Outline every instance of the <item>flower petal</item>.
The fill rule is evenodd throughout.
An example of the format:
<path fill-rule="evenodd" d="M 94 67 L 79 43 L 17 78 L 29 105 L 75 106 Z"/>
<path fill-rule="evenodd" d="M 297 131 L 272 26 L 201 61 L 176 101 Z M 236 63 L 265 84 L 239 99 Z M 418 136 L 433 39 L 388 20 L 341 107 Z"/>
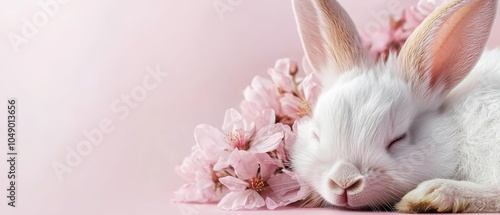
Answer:
<path fill-rule="evenodd" d="M 226 110 L 224 119 L 222 127 L 222 129 L 224 132 L 228 132 L 233 130 L 236 128 L 243 128 L 243 126 L 241 124 L 243 117 L 236 109 L 231 108 L 227 110 Z"/>
<path fill-rule="evenodd" d="M 305 198 L 308 191 L 306 187 L 301 184 L 296 178 L 296 175 L 292 172 L 284 171 L 284 173 L 276 175 L 270 178 L 267 182 L 269 185 L 268 189 L 262 195 L 266 197 L 266 204 L 268 209 L 274 209 L 278 207 L 285 206 L 294 202 L 301 200 Z"/>
<path fill-rule="evenodd" d="M 248 151 L 258 153 L 266 153 L 275 150 L 283 140 L 284 134 L 282 129 L 281 124 L 274 124 L 265 127 L 258 131 L 248 150 Z"/>
<path fill-rule="evenodd" d="M 197 145 L 196 145 L 192 147 L 192 151 L 190 156 L 185 158 L 184 159 L 181 165 L 176 166 L 175 169 L 176 173 L 183 178 L 188 181 L 192 181 L 195 180 L 195 173 L 200 172 L 204 173 L 205 174 L 209 174 L 211 171 L 211 162 L 207 160 L 203 153 Z"/>
<path fill-rule="evenodd" d="M 273 109 L 279 116 L 280 110 L 278 99 L 280 95 L 276 87 L 271 80 L 259 76 L 255 76 L 252 81 L 251 86 L 247 87 L 244 91 L 244 97 L 246 101 L 255 103 L 260 111 L 267 109 Z"/>
<path fill-rule="evenodd" d="M 288 156 L 294 145 L 296 140 L 296 133 L 291 129 L 289 125 L 281 124 L 284 132 L 284 139 L 283 144 L 280 144 L 276 150 L 277 152 L 278 157 L 282 163 L 287 163 L 290 161 Z M 301 120 L 297 120 L 294 125 L 296 124 Z"/>
<path fill-rule="evenodd" d="M 223 169 L 229 166 L 230 166 L 230 162 L 229 157 L 231 153 L 232 152 L 227 151 L 223 151 L 222 153 L 221 151 L 219 158 L 213 167 L 214 172 L 215 171 L 218 171 Z"/>
<path fill-rule="evenodd" d="M 259 176 L 262 177 L 263 181 L 267 181 L 274 173 L 276 170 L 280 165 L 280 164 L 279 160 L 272 158 L 266 153 L 259 153 L 255 154 L 256 159 L 257 158 L 260 168 Z"/>
<path fill-rule="evenodd" d="M 200 203 L 209 201 L 207 200 L 209 199 L 205 199 L 202 192 L 200 191 L 202 190 L 197 187 L 197 184 L 193 182 L 193 183 L 184 184 L 181 188 L 174 193 L 174 197 L 173 201 L 176 202 L 182 202 L 186 203 L 191 202 L 198 202 Z"/>
<path fill-rule="evenodd" d="M 196 127 L 194 133 L 196 143 L 199 147 L 208 160 L 213 162 L 217 161 L 220 153 L 229 146 L 226 140 L 224 140 L 224 135 L 217 129 L 209 125 L 202 124 L 197 126 Z"/>
<path fill-rule="evenodd" d="M 243 180 L 248 180 L 252 178 L 257 176 L 257 173 L 259 168 L 259 164 L 254 154 L 250 152 L 239 150 L 234 150 L 231 154 L 229 158 L 231 166 L 233 167 L 237 177 Z"/>
<path fill-rule="evenodd" d="M 214 187 L 211 186 L 205 187 L 203 182 L 192 182 L 190 183 L 184 184 L 181 188 L 174 193 L 174 198 L 172 199 L 174 202 L 193 203 L 211 203 L 218 202 L 229 190 L 223 186 L 221 190 L 214 190 Z"/>
<path fill-rule="evenodd" d="M 299 112 L 300 112 L 299 108 L 301 104 L 301 101 L 299 97 L 297 97 L 290 93 L 286 93 L 279 101 L 280 101 L 282 111 L 285 116 L 289 118 L 295 119 L 300 118 L 300 116 Z"/>
<path fill-rule="evenodd" d="M 232 176 L 225 176 L 227 177 L 219 178 L 219 181 L 228 188 L 231 192 L 242 191 L 246 189 L 247 188 L 249 184 L 246 182 L 242 180 Z"/>
<path fill-rule="evenodd" d="M 301 83 L 299 87 L 302 94 L 310 105 L 314 106 L 318 97 L 321 92 L 321 89 L 319 85 L 319 82 L 315 73 L 312 73 L 305 77 L 303 81 Z"/>
<path fill-rule="evenodd" d="M 264 197 L 263 199 L 256 191 L 249 189 L 248 190 L 236 192 L 231 192 L 229 193 L 221 199 L 217 206 L 223 209 L 228 210 L 238 210 L 243 208 L 246 209 L 256 209 L 261 207 L 265 205 Z"/>
<path fill-rule="evenodd" d="M 275 124 L 276 119 L 276 115 L 273 109 L 265 109 L 258 114 L 253 117 L 252 119 L 254 120 L 255 124 L 255 130 L 259 130 L 266 126 Z"/>
<path fill-rule="evenodd" d="M 275 85 L 282 90 L 286 92 L 292 92 L 293 90 L 293 83 L 291 73 L 296 72 L 297 68 L 297 64 L 289 59 L 281 59 L 276 62 L 274 69 L 269 69 L 268 72 Z"/>
<path fill-rule="evenodd" d="M 245 118 L 250 119 L 255 118 L 260 114 L 260 110 L 258 105 L 257 103 L 252 101 L 252 102 L 245 100 L 243 100 L 240 104 L 240 108 L 242 113 Z"/>

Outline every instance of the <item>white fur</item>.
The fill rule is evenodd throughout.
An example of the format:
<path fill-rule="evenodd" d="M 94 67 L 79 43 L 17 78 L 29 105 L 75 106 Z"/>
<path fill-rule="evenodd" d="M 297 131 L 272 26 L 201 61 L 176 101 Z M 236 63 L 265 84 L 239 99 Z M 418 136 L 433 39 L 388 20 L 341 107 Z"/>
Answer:
<path fill-rule="evenodd" d="M 433 121 L 437 119 L 434 113 L 423 113 L 417 115 L 417 105 L 412 98 L 412 92 L 410 88 L 397 74 L 394 68 L 381 64 L 373 69 L 357 69 L 339 76 L 338 81 L 319 98 L 312 118 L 298 125 L 298 136 L 293 155 L 293 162 L 295 170 L 300 175 L 331 204 L 341 206 L 355 207 L 378 206 L 397 202 L 403 195 L 425 180 L 452 175 L 453 171 L 448 168 L 452 156 L 435 156 L 436 153 L 447 154 L 448 148 L 434 147 L 434 142 L 429 141 L 430 137 L 423 136 L 436 128 L 424 126 L 424 121 Z M 327 174 L 336 163 L 343 161 L 351 163 L 358 167 L 365 180 L 364 191 L 352 196 L 349 205 L 336 204 L 339 195 L 333 194 L 328 187 L 330 178 Z M 386 147 L 390 141 L 409 130 L 413 126 L 406 139 L 393 147 L 388 151 Z M 317 132 L 320 142 L 312 142 L 312 132 Z M 435 149 L 429 150 L 432 145 Z"/>
<path fill-rule="evenodd" d="M 297 127 L 298 137 L 292 153 L 293 170 L 307 183 L 330 205 L 354 208 L 364 208 L 381 209 L 390 208 L 398 202 L 397 209 L 404 212 L 437 211 L 442 212 L 500 212 L 500 50 L 486 51 L 474 68 L 482 47 L 467 46 L 476 56 L 461 52 L 450 60 L 467 60 L 466 66 L 474 67 L 469 75 L 448 93 L 448 87 L 456 85 L 457 79 L 449 79 L 450 73 L 444 74 L 445 79 L 439 79 L 442 74 L 416 70 L 424 68 L 430 71 L 430 67 L 415 65 L 411 63 L 431 63 L 428 51 L 424 57 L 411 56 L 414 47 L 407 47 L 404 62 L 392 55 L 386 63 L 377 64 L 363 63 L 346 71 L 339 71 L 339 67 L 330 66 L 336 62 L 325 62 L 320 72 L 323 76 L 324 90 L 318 100 L 312 116 L 299 122 Z M 448 14 L 442 16 L 434 15 L 434 20 L 427 21 L 428 29 L 436 29 L 460 7 L 481 7 L 484 12 L 488 8 L 473 1 L 456 0 L 439 10 Z M 418 45 L 419 36 L 430 47 L 433 43 L 432 36 L 437 30 L 427 31 L 424 26 L 421 31 L 431 35 L 416 35 L 412 45 Z M 475 21 L 492 21 L 491 14 L 481 15 L 468 8 L 466 12 L 476 15 Z M 389 148 L 389 143 L 406 133 L 406 137 Z M 452 33 L 468 35 L 472 34 L 471 29 Z M 486 39 L 481 37 L 475 43 L 484 44 Z M 323 0 L 320 5 L 327 5 L 333 0 Z M 432 87 L 431 78 L 439 81 Z M 298 18 L 299 22 L 307 16 L 303 14 Z M 496 4 L 495 0 L 488 0 L 488 4 Z M 488 29 L 488 24 L 483 24 L 484 29 Z M 417 71 L 425 75 L 417 76 Z M 460 13 L 457 19 L 465 16 Z M 348 62 L 367 62 L 352 60 Z M 321 13 L 315 15 L 324 18 Z M 454 72 L 448 68 L 445 72 Z"/>
<path fill-rule="evenodd" d="M 487 184 L 500 186 L 500 60 L 500 49 L 492 51 L 485 52 L 480 62 L 466 79 L 452 91 L 446 102 L 446 112 L 453 121 L 448 123 L 452 126 L 456 126 L 456 135 L 452 135 L 458 140 L 449 140 L 448 142 L 457 141 L 454 143 L 455 153 L 460 163 L 455 172 L 454 178 L 458 180 L 464 180 Z"/>
<path fill-rule="evenodd" d="M 293 154 L 293 164 L 296 172 L 307 182 L 330 204 L 351 207 L 371 207 L 375 209 L 398 202 L 403 196 L 423 181 L 439 178 L 468 181 L 486 185 L 484 191 L 497 193 L 487 195 L 492 202 L 491 196 L 496 195 L 498 206 L 500 206 L 500 142 L 500 62 L 500 50 L 485 52 L 479 63 L 467 78 L 451 92 L 440 109 L 436 108 L 419 113 L 418 106 L 412 98 L 412 93 L 408 85 L 398 77 L 394 69 L 382 63 L 373 69 L 357 69 L 340 76 L 335 84 L 319 98 L 313 117 L 300 123 L 298 127 L 298 137 Z M 339 194 L 329 189 L 329 173 L 338 162 L 348 162 L 357 166 L 365 180 L 364 190 L 352 196 L 349 205 L 336 204 Z M 387 143 L 407 130 L 409 137 L 386 151 Z M 312 132 L 317 132 L 320 142 L 314 141 Z M 500 207 L 494 207 L 490 211 L 500 212 Z M 486 200 L 476 197 L 477 203 Z"/>

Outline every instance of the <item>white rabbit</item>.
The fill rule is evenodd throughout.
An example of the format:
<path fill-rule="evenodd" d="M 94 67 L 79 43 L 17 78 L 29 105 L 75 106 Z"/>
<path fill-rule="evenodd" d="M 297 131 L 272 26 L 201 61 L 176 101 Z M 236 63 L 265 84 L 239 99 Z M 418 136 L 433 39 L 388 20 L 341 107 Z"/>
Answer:
<path fill-rule="evenodd" d="M 307 58 L 314 69 L 321 77 L 323 90 L 311 117 L 300 122 L 297 127 L 298 137 L 292 153 L 292 165 L 297 174 L 321 197 L 324 206 L 336 206 L 357 209 L 396 209 L 403 212 L 500 212 L 500 50 L 483 52 L 491 30 L 497 6 L 497 0 L 450 0 L 430 14 L 408 39 L 398 56 L 392 53 L 387 62 L 374 63 L 363 48 L 356 28 L 344 9 L 335 0 L 292 0 L 300 35 Z"/>

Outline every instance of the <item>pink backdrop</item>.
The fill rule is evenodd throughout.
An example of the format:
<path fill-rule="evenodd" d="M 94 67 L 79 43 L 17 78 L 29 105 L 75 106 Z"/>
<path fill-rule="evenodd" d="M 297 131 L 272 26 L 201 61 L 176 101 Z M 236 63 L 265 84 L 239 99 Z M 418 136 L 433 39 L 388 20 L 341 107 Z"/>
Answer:
<path fill-rule="evenodd" d="M 169 1 L 149 0 L 136 1 L 126 0 L 58 0 L 16 1 L 0 1 L 0 95 L 3 103 L 10 97 L 18 97 L 18 123 L 19 148 L 18 175 L 18 208 L 7 208 L 5 196 L 0 202 L 0 214 L 155 214 L 197 214 L 204 210 L 217 214 L 224 213 L 212 207 L 175 205 L 170 202 L 171 194 L 183 182 L 172 171 L 188 153 L 194 142 L 192 131 L 197 124 L 206 123 L 220 127 L 225 109 L 237 106 L 242 97 L 242 91 L 254 75 L 266 75 L 267 68 L 273 66 L 276 59 L 286 57 L 299 60 L 303 56 L 295 26 L 290 1 L 247 0 Z M 353 17 L 362 32 L 377 24 L 374 20 L 388 10 L 390 2 L 401 3 L 394 0 L 381 0 L 363 1 L 340 0 Z M 85 133 L 91 133 L 98 146 L 83 149 L 86 155 L 71 162 L 68 172 L 57 174 L 52 167 L 56 164 L 69 165 L 66 161 L 68 155 L 87 139 Z M 495 31 L 489 44 L 492 48 L 500 45 L 500 21 L 495 24 Z M 0 162 L 0 186 L 3 190 L 7 183 L 5 162 Z M 213 5 L 217 2 L 228 5 L 231 10 L 219 15 Z M 1 136 L 5 139 L 6 123 L 0 122 Z M 5 155 L 7 146 L 0 146 L 1 157 Z M 96 129 L 100 129 L 102 136 L 96 135 Z M 403 2 L 410 5 L 416 0 Z M 10 42 L 16 37 L 17 45 Z M 326 214 L 330 211 L 317 211 Z"/>

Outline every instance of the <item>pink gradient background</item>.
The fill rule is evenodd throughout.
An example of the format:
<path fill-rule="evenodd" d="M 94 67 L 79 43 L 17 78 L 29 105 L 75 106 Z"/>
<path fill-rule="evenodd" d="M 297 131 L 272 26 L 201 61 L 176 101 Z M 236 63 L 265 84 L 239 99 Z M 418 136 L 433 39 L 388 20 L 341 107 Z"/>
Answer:
<path fill-rule="evenodd" d="M 8 97 L 18 97 L 19 172 L 18 208 L 6 208 L 5 192 L 7 167 L 6 162 L 0 162 L 0 214 L 48 214 L 52 215 L 73 214 L 251 214 L 257 212 L 226 212 L 209 205 L 181 205 L 171 203 L 172 192 L 183 183 L 173 170 L 190 151 L 190 147 L 194 144 L 193 129 L 198 123 L 207 123 L 219 128 L 225 109 L 239 105 L 244 88 L 254 75 L 266 75 L 267 68 L 273 66 L 276 59 L 286 57 L 300 60 L 303 55 L 296 30 L 290 1 L 244 0 L 221 20 L 212 5 L 213 1 L 157 0 L 132 1 L 128 0 L 69 0 L 27 44 L 21 45 L 18 53 L 13 52 L 7 36 L 11 32 L 19 34 L 23 17 L 30 18 L 41 9 L 37 3 L 49 0 L 29 1 L 4 0 L 0 2 L 0 97 L 5 103 Z M 86 140 L 81 131 L 95 129 L 103 118 L 112 119 L 116 127 L 115 131 L 104 135 L 103 142 L 60 182 L 51 168 L 52 162 L 64 162 L 67 147 L 75 148 L 79 141 Z M 123 120 L 118 119 L 119 115 L 109 109 L 113 101 L 140 84 L 147 73 L 144 67 L 160 65 L 161 70 L 170 74 L 156 89 L 148 92 L 148 96 Z M 368 22 L 374 20 L 374 13 L 386 10 L 389 0 L 354 1 L 339 0 L 353 17 L 360 29 L 365 29 Z M 489 47 L 500 46 L 500 21 L 496 21 Z M 258 211 L 267 214 L 303 214 L 305 209 L 287 209 L 275 211 Z M 342 214 L 347 212 L 327 209 L 309 209 L 320 214 Z M 6 123 L 0 122 L 1 136 L 5 139 Z M 0 147 L 1 161 L 6 152 L 6 144 Z M 417 1 L 402 1 L 407 5 Z M 4 102 L 1 111 L 6 113 Z"/>

